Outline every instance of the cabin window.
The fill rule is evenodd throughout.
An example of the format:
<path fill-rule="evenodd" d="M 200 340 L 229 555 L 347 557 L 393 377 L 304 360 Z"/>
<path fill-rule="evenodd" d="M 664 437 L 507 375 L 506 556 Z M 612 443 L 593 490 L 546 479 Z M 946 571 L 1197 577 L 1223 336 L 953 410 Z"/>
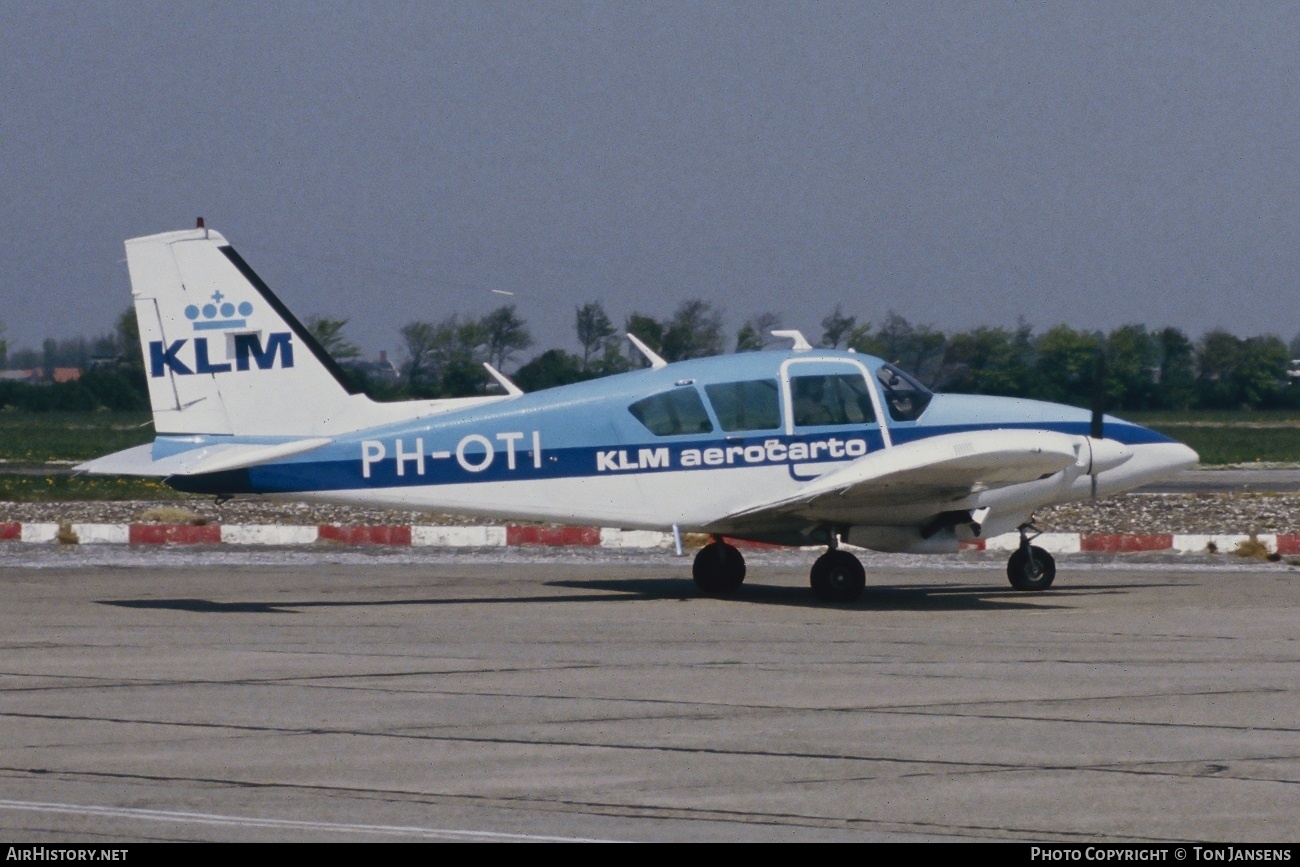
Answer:
<path fill-rule="evenodd" d="M 858 374 L 837 374 L 833 375 L 813 375 L 792 377 L 790 381 L 795 426 L 860 425 L 874 422 L 874 413 L 865 380 Z"/>
<path fill-rule="evenodd" d="M 914 421 L 922 414 L 934 395 L 910 375 L 890 364 L 886 364 L 877 371 L 877 378 L 881 385 L 888 411 L 893 421 Z"/>
<path fill-rule="evenodd" d="M 725 431 L 771 430 L 780 427 L 781 421 L 778 397 L 778 383 L 773 379 L 715 384 L 704 386 L 721 428 Z"/>
<path fill-rule="evenodd" d="M 630 413 L 655 436 L 670 436 L 713 432 L 713 427 L 697 390 L 692 387 L 680 387 L 635 402 L 629 408 Z"/>

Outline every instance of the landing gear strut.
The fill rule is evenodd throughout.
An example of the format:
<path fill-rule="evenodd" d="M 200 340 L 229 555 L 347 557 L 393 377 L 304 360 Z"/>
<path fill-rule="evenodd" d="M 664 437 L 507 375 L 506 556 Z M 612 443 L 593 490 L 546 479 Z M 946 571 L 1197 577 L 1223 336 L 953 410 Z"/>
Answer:
<path fill-rule="evenodd" d="M 1054 560 L 1050 554 L 1040 547 L 1029 544 L 1041 533 L 1030 522 L 1019 526 L 1020 540 L 1020 547 L 1008 558 L 1007 573 L 1010 583 L 1015 589 L 1023 591 L 1045 591 L 1053 583 L 1056 571 Z"/>
<path fill-rule="evenodd" d="M 810 584 L 815 595 L 824 602 L 840 603 L 851 602 L 859 597 L 865 586 L 865 571 L 859 560 L 849 552 L 838 549 L 836 536 L 832 532 L 829 550 L 815 561 L 810 574 Z"/>
<path fill-rule="evenodd" d="M 712 541 L 698 552 L 693 562 L 693 579 L 703 593 L 716 596 L 727 595 L 735 591 L 743 582 L 746 572 L 745 561 L 740 551 L 734 546 L 722 541 L 721 537 L 714 536 Z"/>

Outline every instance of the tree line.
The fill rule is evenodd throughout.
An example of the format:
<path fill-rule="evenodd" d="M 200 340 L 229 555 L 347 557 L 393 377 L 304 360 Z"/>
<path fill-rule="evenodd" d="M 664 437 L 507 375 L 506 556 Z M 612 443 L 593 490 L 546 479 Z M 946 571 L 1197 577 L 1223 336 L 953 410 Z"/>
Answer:
<path fill-rule="evenodd" d="M 815 344 L 879 356 L 908 370 L 937 391 L 1033 398 L 1083 406 L 1099 401 L 1109 410 L 1268 409 L 1300 406 L 1300 385 L 1292 387 L 1288 361 L 1300 353 L 1300 335 L 1289 345 L 1276 336 L 1242 338 L 1217 328 L 1194 340 L 1173 326 L 1151 331 L 1142 324 L 1123 325 L 1107 333 L 1060 324 L 1038 334 L 1022 319 L 1014 327 L 984 326 L 953 334 L 915 323 L 892 311 L 878 325 L 846 313 L 838 306 L 821 321 L 821 335 L 808 335 Z M 783 325 L 779 313 L 765 312 L 748 319 L 728 341 L 720 308 L 702 299 L 690 299 L 663 318 L 633 311 L 618 329 L 598 300 L 576 306 L 574 320 L 577 352 L 551 347 L 519 365 L 511 377 L 528 391 L 624 372 L 649 364 L 623 337 L 630 332 L 668 361 L 763 349 L 784 343 L 769 334 Z M 404 355 L 401 380 L 389 388 L 388 396 L 439 397 L 483 393 L 488 386 L 480 364 L 485 361 L 502 370 L 534 344 L 526 323 L 509 304 L 478 320 L 452 316 L 437 322 L 412 322 L 403 327 Z M 338 334 L 345 321 L 333 320 Z"/>
<path fill-rule="evenodd" d="M 1300 335 L 1289 345 L 1276 336 L 1241 338 L 1217 328 L 1194 340 L 1175 327 L 1152 330 L 1141 324 L 1123 325 L 1107 333 L 1060 324 L 1038 334 L 1022 319 L 1014 327 L 982 326 L 953 334 L 913 323 L 891 310 L 879 324 L 860 320 L 838 306 L 821 321 L 821 335 L 807 335 L 814 344 L 878 356 L 908 370 L 937 391 L 1035 398 L 1086 407 L 1100 401 L 1109 411 L 1300 408 L 1300 385 L 1292 386 L 1288 361 L 1300 354 Z M 649 364 L 623 336 L 631 332 L 668 362 L 785 344 L 769 334 L 783 325 L 780 315 L 769 311 L 751 317 L 728 339 L 721 309 L 703 299 L 689 299 L 664 318 L 633 311 L 618 328 L 598 300 L 574 307 L 575 352 L 551 347 L 524 361 L 523 354 L 535 345 L 527 324 L 513 305 L 504 305 L 479 318 L 454 315 L 438 321 L 412 321 L 402 327 L 397 377 L 378 377 L 362 363 L 362 350 L 346 338 L 347 319 L 312 317 L 304 323 L 324 347 L 374 398 L 385 400 L 486 394 L 491 386 L 481 364 L 487 361 L 528 392 L 627 371 Z M 148 407 L 143 365 L 133 311 L 125 311 L 112 332 L 89 340 L 45 341 L 41 350 L 10 352 L 9 367 L 87 366 L 88 359 L 114 357 L 118 363 L 89 370 L 78 382 L 45 387 L 41 396 L 18 383 L 0 383 L 0 406 L 84 409 L 99 406 L 128 410 Z"/>

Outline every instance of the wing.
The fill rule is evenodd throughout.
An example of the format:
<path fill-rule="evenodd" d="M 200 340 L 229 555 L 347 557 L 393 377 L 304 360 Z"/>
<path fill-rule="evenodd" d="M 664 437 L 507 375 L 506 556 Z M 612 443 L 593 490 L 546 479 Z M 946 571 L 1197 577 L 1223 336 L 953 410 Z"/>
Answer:
<path fill-rule="evenodd" d="M 1078 463 L 1080 438 L 1048 431 L 990 430 L 939 435 L 877 451 L 807 483 L 794 494 L 776 501 L 757 503 L 726 516 L 718 524 L 731 525 L 737 521 L 760 523 L 783 518 L 838 520 L 855 511 L 914 503 L 950 503 L 983 491 L 1023 483 L 1049 476 Z"/>

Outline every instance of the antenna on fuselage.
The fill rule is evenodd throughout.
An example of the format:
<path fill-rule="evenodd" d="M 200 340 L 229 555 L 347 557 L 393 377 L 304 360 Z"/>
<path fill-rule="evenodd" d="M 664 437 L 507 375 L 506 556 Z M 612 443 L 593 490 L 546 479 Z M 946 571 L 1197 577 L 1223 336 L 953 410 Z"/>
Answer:
<path fill-rule="evenodd" d="M 652 369 L 665 367 L 667 363 L 664 359 L 647 346 L 646 344 L 633 334 L 629 332 L 626 336 L 629 340 L 648 360 Z"/>
<path fill-rule="evenodd" d="M 503 374 L 490 364 L 484 361 L 483 365 L 496 382 L 504 389 L 509 396 L 518 396 L 524 394 L 522 390 Z"/>
<path fill-rule="evenodd" d="M 774 337 L 791 339 L 793 342 L 792 350 L 796 351 L 807 351 L 813 348 L 799 330 L 774 330 L 769 333 Z"/>

